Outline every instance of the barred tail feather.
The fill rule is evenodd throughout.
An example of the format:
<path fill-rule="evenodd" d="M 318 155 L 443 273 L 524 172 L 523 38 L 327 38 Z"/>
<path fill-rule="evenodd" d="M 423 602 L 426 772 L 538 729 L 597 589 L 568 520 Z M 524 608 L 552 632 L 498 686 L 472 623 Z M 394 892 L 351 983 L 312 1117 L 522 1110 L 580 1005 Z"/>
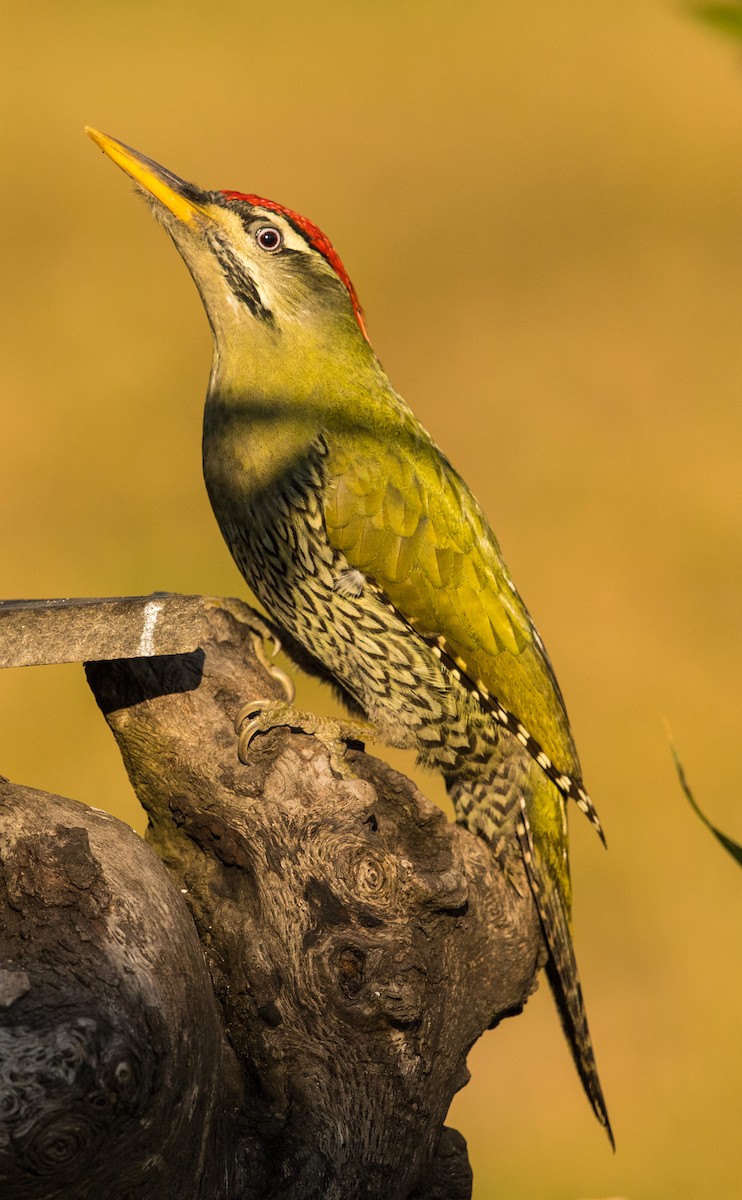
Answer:
<path fill-rule="evenodd" d="M 615 1143 L 600 1082 L 580 984 L 569 921 L 560 894 L 546 872 L 541 870 L 525 812 L 522 811 L 517 830 L 530 883 L 549 950 L 549 959 L 546 970 L 559 1013 L 565 1035 L 586 1094 L 598 1120 L 605 1128 L 613 1149 Z"/>

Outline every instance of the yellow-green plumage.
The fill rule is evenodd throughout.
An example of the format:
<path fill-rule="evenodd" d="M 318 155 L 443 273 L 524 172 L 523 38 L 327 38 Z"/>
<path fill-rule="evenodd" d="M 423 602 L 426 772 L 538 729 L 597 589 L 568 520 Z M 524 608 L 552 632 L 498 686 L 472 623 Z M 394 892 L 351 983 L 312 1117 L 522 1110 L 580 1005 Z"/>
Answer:
<path fill-rule="evenodd" d="M 336 255 L 320 231 L 298 215 L 254 196 L 200 191 L 103 134 L 94 137 L 147 190 L 197 283 L 214 333 L 215 353 L 204 422 L 204 472 L 209 495 L 222 532 L 244 576 L 270 614 L 336 683 L 354 707 L 363 710 L 389 744 L 414 747 L 423 763 L 442 772 L 460 820 L 489 841 L 504 871 L 515 854 L 524 861 L 549 950 L 548 973 L 578 1070 L 595 1112 L 611 1135 L 580 991 L 570 928 L 571 892 L 567 852 L 566 800 L 571 797 L 601 829 L 585 790 L 564 706 L 546 651 L 507 572 L 490 526 L 465 484 L 392 388 L 367 340 L 355 294 Z"/>
<path fill-rule="evenodd" d="M 451 657 L 463 659 L 471 680 L 480 681 L 520 720 L 564 773 L 575 772 L 577 761 L 567 721 L 550 668 L 523 603 L 511 585 L 494 536 L 466 486 L 412 416 L 385 431 L 382 452 L 378 437 L 339 438 L 330 443 L 327 463 L 328 479 L 325 515 L 328 538 L 333 547 L 343 552 L 351 565 L 376 581 L 386 596 L 419 632 L 444 635 Z"/>

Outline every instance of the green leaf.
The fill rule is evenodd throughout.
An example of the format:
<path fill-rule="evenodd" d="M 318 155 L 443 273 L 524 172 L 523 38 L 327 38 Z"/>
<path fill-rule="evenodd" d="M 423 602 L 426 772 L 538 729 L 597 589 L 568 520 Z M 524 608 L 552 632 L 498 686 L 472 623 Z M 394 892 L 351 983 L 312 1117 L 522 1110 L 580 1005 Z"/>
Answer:
<path fill-rule="evenodd" d="M 742 39 L 742 4 L 722 3 L 703 3 L 690 6 L 691 14 L 711 26 L 724 35 L 738 39 Z"/>
<path fill-rule="evenodd" d="M 670 738 L 670 747 L 680 784 L 691 806 L 701 820 L 733 858 L 742 866 L 742 847 L 722 832 L 707 818 L 698 805 L 687 782 L 682 764 L 672 740 Z"/>

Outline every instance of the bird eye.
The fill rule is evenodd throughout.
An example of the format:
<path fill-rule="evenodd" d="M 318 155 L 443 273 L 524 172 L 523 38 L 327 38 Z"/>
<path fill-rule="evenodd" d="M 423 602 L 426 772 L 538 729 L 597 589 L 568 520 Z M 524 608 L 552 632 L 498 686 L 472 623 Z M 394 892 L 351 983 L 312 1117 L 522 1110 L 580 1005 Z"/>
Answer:
<path fill-rule="evenodd" d="M 280 230 L 274 226 L 266 226 L 258 229 L 255 234 L 256 241 L 263 250 L 270 251 L 275 251 L 281 248 L 283 244 L 283 236 Z"/>

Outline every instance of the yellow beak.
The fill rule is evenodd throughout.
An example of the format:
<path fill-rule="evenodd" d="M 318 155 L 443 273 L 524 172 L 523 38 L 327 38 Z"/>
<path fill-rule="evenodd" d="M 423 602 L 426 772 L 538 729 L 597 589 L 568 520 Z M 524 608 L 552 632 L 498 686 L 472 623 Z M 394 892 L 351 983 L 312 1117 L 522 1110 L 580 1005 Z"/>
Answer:
<path fill-rule="evenodd" d="M 211 215 L 207 210 L 207 196 L 196 186 L 186 182 L 158 164 L 113 138 L 90 127 L 86 127 L 85 132 L 112 160 L 183 223 L 188 224 L 196 213 L 205 216 Z"/>

